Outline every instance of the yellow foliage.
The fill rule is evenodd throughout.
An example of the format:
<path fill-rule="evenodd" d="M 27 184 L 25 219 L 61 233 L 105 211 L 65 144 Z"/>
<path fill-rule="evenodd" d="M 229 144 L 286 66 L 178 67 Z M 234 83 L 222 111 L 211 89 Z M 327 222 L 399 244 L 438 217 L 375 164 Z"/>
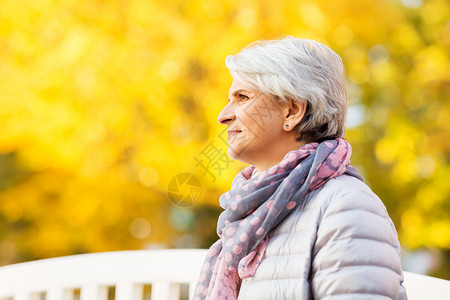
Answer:
<path fill-rule="evenodd" d="M 450 196 L 448 157 L 450 145 L 448 92 L 450 43 L 448 20 L 450 6 L 446 0 L 428 0 L 417 8 L 407 8 L 398 1 L 331 1 L 287 0 L 275 1 L 189 0 L 158 1 L 46 0 L 27 1 L 5 0 L 0 4 L 0 95 L 0 264 L 36 258 L 83 252 L 134 249 L 156 246 L 176 247 L 185 246 L 179 236 L 186 234 L 199 246 L 206 247 L 214 237 L 219 195 L 229 189 L 235 174 L 247 165 L 239 162 L 228 162 L 217 169 L 218 161 L 207 161 L 205 153 L 212 148 L 216 158 L 226 154 L 227 145 L 222 136 L 224 128 L 215 119 L 226 102 L 231 79 L 223 60 L 254 40 L 291 35 L 320 40 L 342 55 L 350 84 L 357 90 L 350 103 L 364 107 L 363 123 L 348 131 L 348 139 L 353 143 L 354 155 L 352 162 L 360 168 L 375 191 L 391 208 L 403 245 L 410 248 L 423 246 L 450 249 L 448 211 Z M 180 214 L 167 197 L 168 182 L 176 175 L 185 172 L 193 173 L 202 183 L 202 196 L 195 206 L 183 209 L 185 220 L 174 225 L 169 216 Z"/>

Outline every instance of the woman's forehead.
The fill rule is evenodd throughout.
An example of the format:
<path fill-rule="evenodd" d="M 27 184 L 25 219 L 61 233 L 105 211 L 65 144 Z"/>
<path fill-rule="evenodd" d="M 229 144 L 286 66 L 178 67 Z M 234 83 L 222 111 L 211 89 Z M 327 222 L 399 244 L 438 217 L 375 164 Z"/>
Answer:
<path fill-rule="evenodd" d="M 244 83 L 234 78 L 231 86 L 229 90 L 229 95 L 231 96 L 235 96 L 242 92 L 255 92 L 255 89 Z"/>

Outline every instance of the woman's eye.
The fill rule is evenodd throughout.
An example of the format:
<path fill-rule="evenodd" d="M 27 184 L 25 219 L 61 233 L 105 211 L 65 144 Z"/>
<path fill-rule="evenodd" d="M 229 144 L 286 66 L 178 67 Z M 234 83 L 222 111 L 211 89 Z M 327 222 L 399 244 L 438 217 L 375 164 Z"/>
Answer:
<path fill-rule="evenodd" d="M 239 97 L 242 98 L 240 99 L 244 101 L 249 99 L 249 97 L 245 95 L 241 94 L 239 94 Z"/>

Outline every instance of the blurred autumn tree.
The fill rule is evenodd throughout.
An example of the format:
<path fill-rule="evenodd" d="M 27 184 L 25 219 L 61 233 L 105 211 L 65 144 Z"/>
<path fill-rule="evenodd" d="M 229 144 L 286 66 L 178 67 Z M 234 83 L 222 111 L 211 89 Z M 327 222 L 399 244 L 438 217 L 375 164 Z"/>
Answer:
<path fill-rule="evenodd" d="M 327 44 L 342 56 L 347 69 L 349 92 L 349 112 L 347 137 L 354 147 L 353 164 L 359 168 L 370 185 L 385 203 L 397 227 L 404 249 L 435 248 L 450 253 L 450 128 L 450 72 L 450 3 L 445 0 L 312 1 L 200 0 L 187 1 L 115 0 L 36 0 L 32 1 L 2 0 L 0 8 L 0 264 L 77 253 L 153 247 L 207 247 L 214 239 L 219 195 L 228 189 L 234 176 L 245 165 L 222 160 L 227 147 L 222 138 L 223 128 L 216 123 L 216 116 L 224 105 L 231 79 L 223 63 L 226 56 L 259 39 L 270 39 L 285 35 L 316 39 Z M 186 208 L 173 205 L 167 198 L 167 184 L 177 173 L 192 172 L 201 181 L 203 190 L 199 203 Z"/>

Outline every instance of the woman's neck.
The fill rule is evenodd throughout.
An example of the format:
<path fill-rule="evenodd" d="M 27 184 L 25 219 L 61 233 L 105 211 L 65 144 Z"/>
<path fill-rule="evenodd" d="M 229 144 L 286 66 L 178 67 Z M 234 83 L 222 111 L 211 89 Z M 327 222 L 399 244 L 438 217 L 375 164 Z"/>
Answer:
<path fill-rule="evenodd" d="M 255 170 L 256 174 L 263 172 L 275 165 L 281 162 L 288 152 L 295 150 L 297 150 L 305 144 L 305 142 L 301 141 L 294 140 L 294 142 L 286 143 L 281 143 L 270 147 L 274 147 L 272 153 L 269 157 L 261 157 L 256 161 L 252 164 L 255 166 Z"/>

